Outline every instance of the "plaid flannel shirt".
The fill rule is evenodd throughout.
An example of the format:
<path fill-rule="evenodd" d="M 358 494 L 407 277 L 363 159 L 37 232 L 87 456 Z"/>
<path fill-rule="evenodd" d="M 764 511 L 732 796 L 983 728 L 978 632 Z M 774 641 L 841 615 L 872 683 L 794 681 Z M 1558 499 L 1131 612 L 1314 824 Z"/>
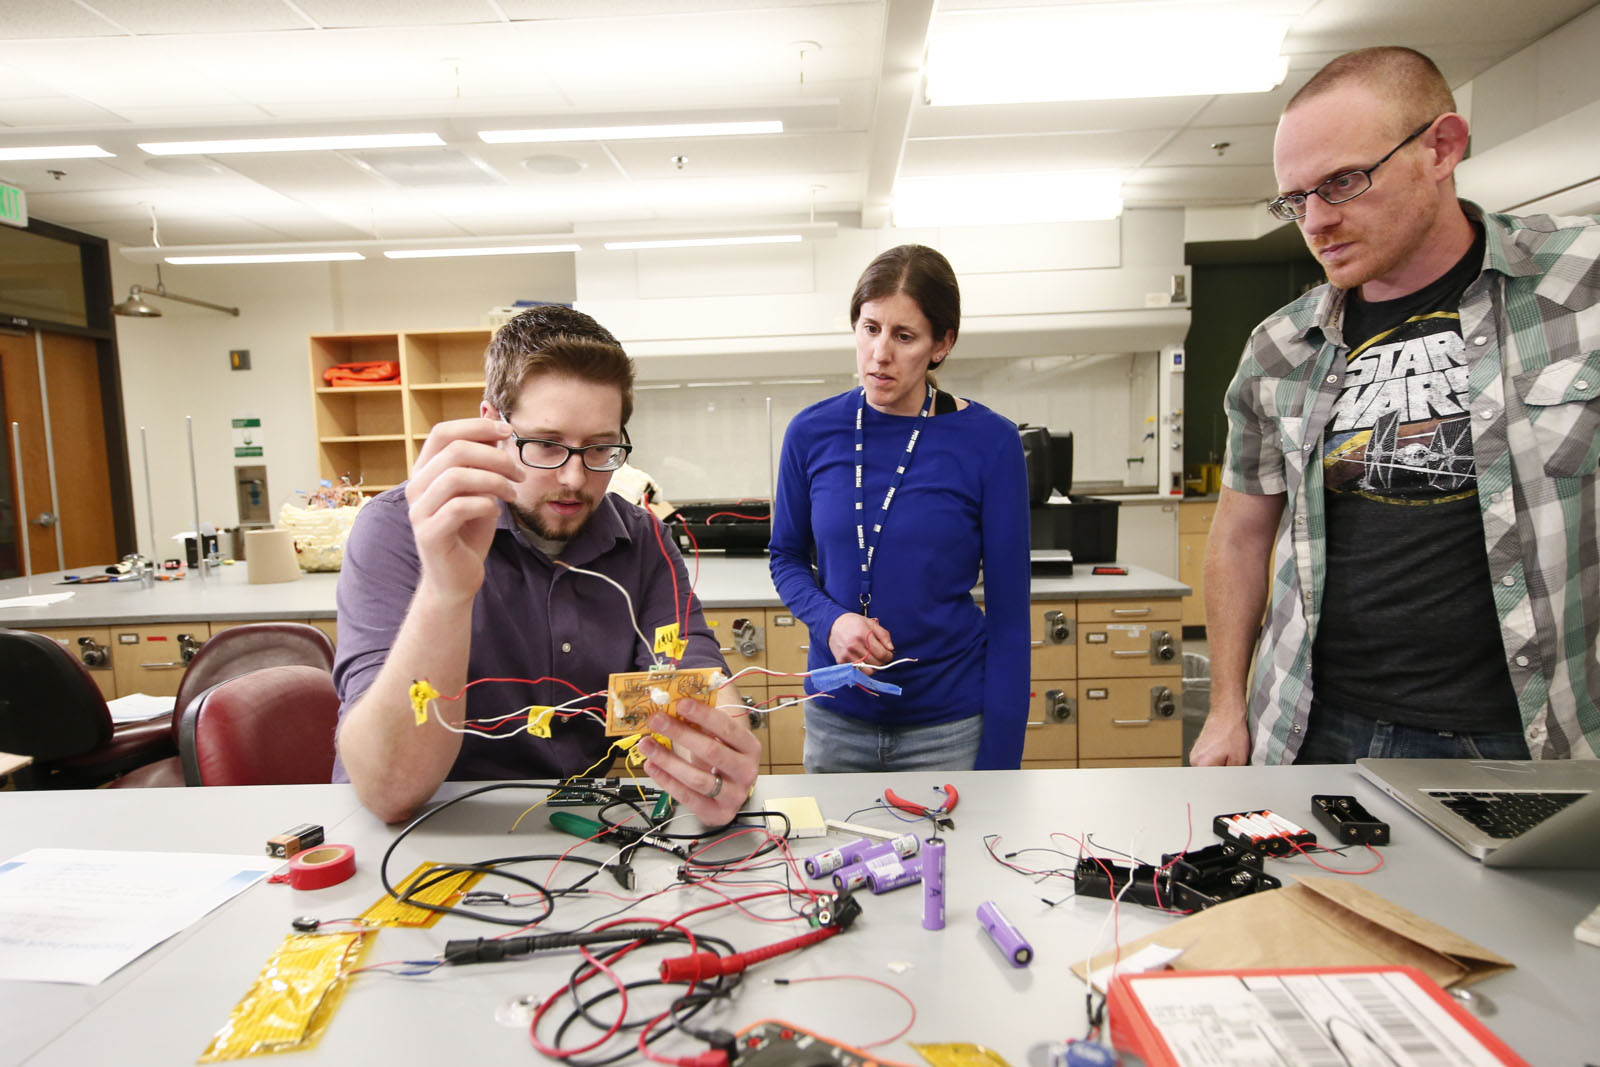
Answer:
<path fill-rule="evenodd" d="M 1529 749 L 1536 759 L 1600 756 L 1600 332 L 1600 218 L 1492 215 L 1462 200 L 1467 215 L 1486 228 L 1485 266 L 1461 299 L 1460 325 L 1469 360 L 1469 389 L 1478 495 L 1497 617 Z M 1276 539 L 1268 616 L 1251 669 L 1249 708 L 1255 763 L 1292 763 L 1304 737 L 1312 696 L 1311 654 L 1325 587 L 1325 513 L 1319 443 L 1343 384 L 1348 349 L 1342 336 L 1345 291 L 1324 284 L 1268 318 L 1254 330 L 1224 402 L 1230 429 L 1222 483 L 1232 490 L 1257 495 L 1287 494 Z"/>

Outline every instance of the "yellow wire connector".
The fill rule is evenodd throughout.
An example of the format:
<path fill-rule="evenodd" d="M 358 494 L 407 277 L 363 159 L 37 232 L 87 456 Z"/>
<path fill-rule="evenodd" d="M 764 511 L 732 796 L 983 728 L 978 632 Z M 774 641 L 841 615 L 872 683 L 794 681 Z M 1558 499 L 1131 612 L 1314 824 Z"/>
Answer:
<path fill-rule="evenodd" d="M 552 736 L 551 720 L 555 709 L 551 706 L 534 705 L 527 708 L 528 721 L 526 728 L 527 732 L 537 737 L 547 739 Z"/>
<path fill-rule="evenodd" d="M 414 681 L 409 688 L 408 693 L 414 712 L 416 725 L 421 726 L 425 724 L 428 718 L 428 708 L 429 702 L 442 696 L 426 679 Z"/>

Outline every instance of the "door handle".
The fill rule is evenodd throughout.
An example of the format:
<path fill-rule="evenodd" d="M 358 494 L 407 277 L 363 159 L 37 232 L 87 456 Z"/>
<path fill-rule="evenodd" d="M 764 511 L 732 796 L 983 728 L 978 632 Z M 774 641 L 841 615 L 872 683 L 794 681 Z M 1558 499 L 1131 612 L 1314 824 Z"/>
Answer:
<path fill-rule="evenodd" d="M 55 514 L 47 512 L 42 512 L 39 516 L 28 520 L 30 524 L 45 528 L 49 528 L 56 525 L 58 518 Z"/>

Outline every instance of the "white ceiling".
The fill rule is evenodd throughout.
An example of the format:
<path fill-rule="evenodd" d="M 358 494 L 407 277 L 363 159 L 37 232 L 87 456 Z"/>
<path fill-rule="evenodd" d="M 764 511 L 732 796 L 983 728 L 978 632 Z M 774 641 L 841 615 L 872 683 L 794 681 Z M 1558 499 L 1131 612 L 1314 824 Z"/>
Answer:
<path fill-rule="evenodd" d="M 153 207 L 164 246 L 555 233 L 586 225 L 641 228 L 823 219 L 882 226 L 896 175 L 1111 168 L 1126 172 L 1125 197 L 1132 206 L 1235 205 L 1263 200 L 1274 190 L 1269 146 L 1282 103 L 1324 62 L 1348 48 L 1391 42 L 1421 48 L 1457 86 L 1594 5 L 1592 0 L 1306 0 L 1285 43 L 1290 75 L 1274 92 L 1239 96 L 947 108 L 924 106 L 917 71 L 935 0 L 204 0 L 0 0 L 0 147 L 91 142 L 117 154 L 108 159 L 0 163 L 0 178 L 25 189 L 31 215 L 135 246 L 150 245 Z M 135 146 L 139 141 L 346 132 L 436 131 L 447 148 L 153 158 Z M 783 134 L 707 139 L 489 146 L 475 136 L 480 128 L 784 118 Z M 939 10 L 1028 5 L 1029 0 L 952 0 Z M 1064 45 L 1063 63 L 1075 48 L 1137 47 L 1137 41 Z"/>

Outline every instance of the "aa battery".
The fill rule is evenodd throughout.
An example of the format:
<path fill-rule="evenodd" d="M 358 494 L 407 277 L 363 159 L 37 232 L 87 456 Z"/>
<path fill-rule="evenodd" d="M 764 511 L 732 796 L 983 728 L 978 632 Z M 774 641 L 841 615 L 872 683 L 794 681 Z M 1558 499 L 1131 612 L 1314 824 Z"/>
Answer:
<path fill-rule="evenodd" d="M 917 852 L 919 843 L 914 834 L 904 834 L 885 842 L 862 837 L 838 848 L 825 851 L 804 859 L 803 864 L 807 875 L 812 878 L 821 878 L 852 864 L 860 863 L 875 855 L 893 853 L 901 857 L 911 856 Z"/>
<path fill-rule="evenodd" d="M 1033 949 L 1012 923 L 1002 913 L 994 901 L 985 901 L 977 908 L 977 917 L 993 941 L 1014 967 L 1026 967 L 1033 957 Z"/>
<path fill-rule="evenodd" d="M 923 843 L 920 856 L 922 872 L 923 898 L 922 927 L 927 930 L 939 930 L 945 927 L 945 871 L 946 847 L 943 840 L 931 837 Z"/>

